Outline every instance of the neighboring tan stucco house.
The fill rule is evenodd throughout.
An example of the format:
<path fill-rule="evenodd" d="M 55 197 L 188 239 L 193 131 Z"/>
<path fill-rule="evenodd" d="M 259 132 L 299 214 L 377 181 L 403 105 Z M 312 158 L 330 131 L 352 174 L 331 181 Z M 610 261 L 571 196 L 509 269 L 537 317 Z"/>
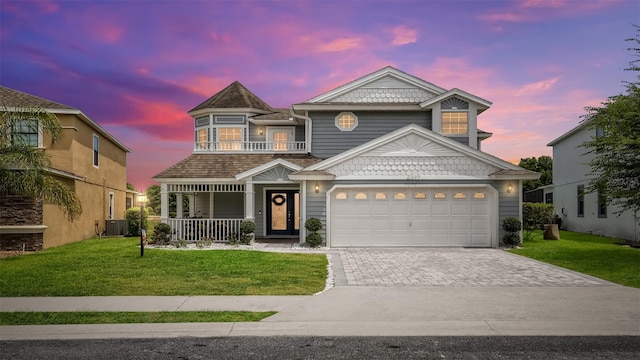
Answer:
<path fill-rule="evenodd" d="M 562 220 L 562 227 L 567 230 L 584 233 L 588 233 L 636 241 L 640 241 L 640 227 L 638 223 L 638 215 L 627 211 L 619 216 L 615 214 L 619 209 L 607 205 L 602 193 L 585 193 L 590 179 L 587 175 L 590 171 L 589 163 L 593 158 L 594 154 L 585 154 L 588 150 L 579 146 L 597 136 L 597 130 L 588 128 L 587 123 L 584 122 L 547 144 L 553 147 L 553 201 L 556 212 Z"/>
<path fill-rule="evenodd" d="M 75 108 L 5 87 L 0 86 L 0 107 L 10 110 L 18 110 L 28 106 L 40 107 L 57 116 L 63 128 L 63 139 L 51 147 L 50 135 L 45 131 L 40 131 L 34 139 L 33 145 L 44 149 L 51 159 L 50 172 L 74 190 L 82 203 L 82 214 L 78 220 L 70 221 L 66 218 L 61 207 L 41 201 L 30 202 L 16 196 L 0 198 L 0 246 L 5 250 L 20 250 L 24 247 L 28 250 L 37 250 L 61 245 L 93 237 L 105 230 L 105 220 L 125 219 L 126 179 L 126 154 L 131 151 L 123 144 L 80 110 Z"/>
<path fill-rule="evenodd" d="M 478 129 L 479 115 L 491 107 L 491 102 L 459 89 L 445 89 L 391 67 L 386 67 L 330 91 L 284 109 L 272 108 L 238 82 L 233 83 L 188 112 L 194 120 L 194 149 L 192 155 L 156 175 L 154 179 L 161 184 L 162 220 L 172 226 L 174 239 L 193 241 L 206 236 L 221 241 L 237 232 L 239 222 L 248 218 L 256 221 L 256 237 L 305 239 L 304 222 L 310 218 L 319 218 L 323 224 L 322 235 L 329 247 L 378 246 L 443 246 L 498 247 L 502 236 L 501 223 L 507 217 L 521 218 L 522 180 L 537 179 L 540 175 L 480 151 L 481 141 L 492 135 Z M 178 196 L 177 218 L 169 218 L 168 201 L 171 192 Z M 189 197 L 189 209 L 182 209 L 182 198 Z M 180 218 L 184 210 L 193 218 Z"/>

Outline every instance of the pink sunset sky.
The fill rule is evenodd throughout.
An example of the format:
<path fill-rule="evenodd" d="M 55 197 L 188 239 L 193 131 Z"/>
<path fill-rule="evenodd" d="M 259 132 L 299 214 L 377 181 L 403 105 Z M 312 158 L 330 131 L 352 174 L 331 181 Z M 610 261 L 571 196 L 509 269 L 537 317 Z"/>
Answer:
<path fill-rule="evenodd" d="M 287 107 L 389 65 L 447 89 L 456 87 L 493 102 L 493 106 L 479 116 L 479 127 L 495 135 L 482 143 L 484 151 L 516 164 L 520 158 L 552 154 L 546 144 L 577 125 L 585 107 L 598 105 L 609 96 L 624 92 L 623 81 L 635 81 L 633 73 L 623 71 L 633 57 L 624 39 L 636 35 L 632 24 L 640 24 L 640 2 L 636 0 L 408 1 L 172 1 L 22 1 L 4 0 L 0 1 L 0 84 L 78 108 L 133 150 L 128 156 L 128 181 L 141 191 L 154 183 L 151 177 L 189 155 L 193 148 L 193 122 L 186 112 L 236 80 L 274 107 Z"/>

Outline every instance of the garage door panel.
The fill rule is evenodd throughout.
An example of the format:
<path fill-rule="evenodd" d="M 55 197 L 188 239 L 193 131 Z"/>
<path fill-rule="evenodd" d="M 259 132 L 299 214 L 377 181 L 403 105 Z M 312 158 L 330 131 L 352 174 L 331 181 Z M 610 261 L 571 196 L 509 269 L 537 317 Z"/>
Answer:
<path fill-rule="evenodd" d="M 473 197 L 479 190 L 459 188 L 452 189 L 440 188 L 436 189 L 384 188 L 342 189 L 337 191 L 346 195 L 346 199 L 337 199 L 333 196 L 330 204 L 331 210 L 331 246 L 491 246 L 491 202 L 488 197 L 478 198 Z M 397 194 L 405 194 L 404 198 Z"/>

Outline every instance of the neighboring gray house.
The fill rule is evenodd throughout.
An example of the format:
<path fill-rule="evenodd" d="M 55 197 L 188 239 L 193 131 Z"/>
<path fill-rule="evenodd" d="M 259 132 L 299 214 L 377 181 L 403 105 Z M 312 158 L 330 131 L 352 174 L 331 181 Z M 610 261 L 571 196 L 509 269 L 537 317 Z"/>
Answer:
<path fill-rule="evenodd" d="M 521 218 L 522 180 L 538 179 L 539 175 L 480 151 L 481 141 L 492 135 L 478 129 L 478 116 L 491 106 L 491 102 L 456 88 L 447 90 L 391 67 L 387 67 L 284 110 L 272 108 L 236 81 L 189 112 L 194 119 L 194 154 L 154 176 L 161 186 L 162 221 L 171 224 L 175 238 L 194 240 L 205 237 L 223 240 L 237 232 L 239 222 L 248 218 L 256 221 L 256 237 L 290 237 L 305 241 L 304 222 L 310 218 L 319 218 L 323 224 L 322 235 L 329 247 L 366 246 L 447 246 L 498 247 L 501 239 L 501 222 L 508 217 Z M 178 196 L 177 218 L 169 218 L 168 201 L 170 192 Z M 189 218 L 180 218 L 183 196 L 189 197 Z"/>
<path fill-rule="evenodd" d="M 588 186 L 589 180 L 587 176 L 590 170 L 588 164 L 593 157 L 592 153 L 584 156 L 586 149 L 579 146 L 597 135 L 596 130 L 588 128 L 584 122 L 548 144 L 553 147 L 553 202 L 557 213 L 562 219 L 562 227 L 568 230 L 573 231 L 620 238 L 638 242 L 640 231 L 637 220 L 632 213 L 626 212 L 619 216 L 613 213 L 618 209 L 606 206 L 606 199 L 601 193 L 587 193 L 583 190 Z"/>

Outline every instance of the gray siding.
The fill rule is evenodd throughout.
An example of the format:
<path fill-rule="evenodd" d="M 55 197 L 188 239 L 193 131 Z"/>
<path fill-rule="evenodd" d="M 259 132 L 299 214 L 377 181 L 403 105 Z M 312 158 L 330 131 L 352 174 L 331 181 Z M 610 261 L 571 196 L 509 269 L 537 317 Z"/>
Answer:
<path fill-rule="evenodd" d="M 240 219 L 244 218 L 244 193 L 225 192 L 223 193 L 214 193 L 214 214 L 215 218 L 224 219 Z"/>
<path fill-rule="evenodd" d="M 333 182 L 318 182 L 320 185 L 320 191 L 317 195 L 314 190 L 315 182 L 313 181 L 307 181 L 307 188 L 306 219 L 302 219 L 301 224 L 302 227 L 308 218 L 317 218 L 323 223 L 323 227 L 319 232 L 322 236 L 325 243 L 326 243 L 326 191 L 333 186 Z M 304 238 L 300 240 L 304 243 Z"/>
<path fill-rule="evenodd" d="M 460 143 L 468 146 L 469 144 L 469 138 L 467 137 L 448 137 L 452 140 L 456 141 Z"/>
<path fill-rule="evenodd" d="M 313 112 L 308 115 L 312 118 L 312 154 L 317 157 L 326 158 L 333 156 L 410 124 L 415 124 L 430 129 L 432 125 L 431 116 L 431 112 L 383 112 L 385 111 L 371 112 L 356 111 L 352 112 L 358 117 L 358 126 L 351 131 L 342 131 L 335 126 L 335 117 L 341 112 Z"/>

